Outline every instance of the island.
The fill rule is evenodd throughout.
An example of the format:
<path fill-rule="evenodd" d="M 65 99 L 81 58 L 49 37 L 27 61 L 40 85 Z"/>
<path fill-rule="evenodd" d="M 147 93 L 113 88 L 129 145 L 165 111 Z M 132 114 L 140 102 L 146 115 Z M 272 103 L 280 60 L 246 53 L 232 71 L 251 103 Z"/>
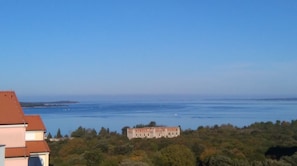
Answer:
<path fill-rule="evenodd" d="M 66 106 L 70 104 L 74 104 L 79 102 L 75 101 L 55 101 L 53 102 L 20 102 L 21 106 L 24 107 L 51 107 L 62 106 Z"/>

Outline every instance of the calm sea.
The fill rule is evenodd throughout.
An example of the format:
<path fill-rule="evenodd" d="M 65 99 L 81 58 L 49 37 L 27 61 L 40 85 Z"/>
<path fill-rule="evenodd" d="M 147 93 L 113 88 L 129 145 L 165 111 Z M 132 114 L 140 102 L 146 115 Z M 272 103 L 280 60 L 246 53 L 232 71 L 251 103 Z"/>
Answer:
<path fill-rule="evenodd" d="M 215 100 L 185 100 L 163 101 L 118 101 L 104 101 L 82 102 L 75 104 L 70 104 L 66 106 L 37 108 L 22 108 L 26 114 L 40 114 L 45 124 L 48 131 L 55 135 L 59 127 L 61 130 L 62 134 L 69 134 L 80 126 L 87 128 L 94 128 L 98 131 L 102 127 L 108 128 L 113 131 L 121 132 L 122 127 L 127 126 L 133 127 L 137 124 L 147 124 L 151 121 L 155 121 L 158 125 L 175 126 L 180 125 L 182 129 L 196 129 L 200 126 L 212 126 L 216 124 L 231 124 L 240 127 L 246 126 L 256 122 L 263 122 L 270 121 L 275 122 L 276 120 L 289 121 L 297 119 L 297 100 L 293 99 L 287 100 L 283 99 L 263 100 Z"/>

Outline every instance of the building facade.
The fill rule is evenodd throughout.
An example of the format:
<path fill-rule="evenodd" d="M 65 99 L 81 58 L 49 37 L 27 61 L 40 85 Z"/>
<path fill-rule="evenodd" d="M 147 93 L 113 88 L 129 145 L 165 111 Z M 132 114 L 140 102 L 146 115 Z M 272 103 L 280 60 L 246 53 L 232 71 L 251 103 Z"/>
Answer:
<path fill-rule="evenodd" d="M 5 145 L 0 145 L 0 166 L 4 166 L 5 156 Z"/>
<path fill-rule="evenodd" d="M 141 128 L 127 128 L 127 135 L 128 139 L 139 138 L 160 138 L 164 137 L 165 138 L 169 138 L 178 137 L 180 134 L 180 127 L 145 127 Z"/>
<path fill-rule="evenodd" d="M 41 119 L 38 115 L 32 116 L 26 116 L 23 111 L 17 98 L 13 91 L 1 91 L 0 94 L 0 144 L 5 146 L 5 153 L 4 166 L 26 166 L 30 165 L 43 166 L 48 166 L 49 164 L 48 158 L 50 150 L 44 138 L 45 128 Z M 34 160 L 34 163 L 30 161 Z"/>
<path fill-rule="evenodd" d="M 33 163 L 38 162 L 39 159 L 42 165 L 43 166 L 48 166 L 49 164 L 49 148 L 45 140 L 44 141 L 45 136 L 45 132 L 46 130 L 45 126 L 42 121 L 41 117 L 38 115 L 29 115 L 31 116 L 25 115 L 25 119 L 28 124 L 26 128 L 26 132 L 25 137 L 27 147 L 30 152 L 29 165 L 30 166 L 30 163 Z"/>

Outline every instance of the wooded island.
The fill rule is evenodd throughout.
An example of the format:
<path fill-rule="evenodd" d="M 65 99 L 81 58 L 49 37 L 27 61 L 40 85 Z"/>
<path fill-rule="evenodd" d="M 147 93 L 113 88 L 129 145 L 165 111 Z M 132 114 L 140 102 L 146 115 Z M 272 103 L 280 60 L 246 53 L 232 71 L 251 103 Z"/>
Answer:
<path fill-rule="evenodd" d="M 46 107 L 61 106 L 66 106 L 70 104 L 79 103 L 76 101 L 56 101 L 52 102 L 20 102 L 21 106 L 24 107 Z"/>

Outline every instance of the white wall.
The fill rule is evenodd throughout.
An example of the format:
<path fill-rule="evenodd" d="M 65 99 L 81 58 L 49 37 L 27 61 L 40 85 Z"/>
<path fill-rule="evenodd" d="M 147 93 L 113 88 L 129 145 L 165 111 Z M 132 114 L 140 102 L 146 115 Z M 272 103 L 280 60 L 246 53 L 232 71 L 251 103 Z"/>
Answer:
<path fill-rule="evenodd" d="M 44 140 L 44 131 L 26 131 L 25 138 L 26 141 L 36 141 L 40 140 L 38 141 Z"/>
<path fill-rule="evenodd" d="M 0 145 L 0 166 L 4 166 L 5 156 L 5 146 L 4 145 Z"/>

